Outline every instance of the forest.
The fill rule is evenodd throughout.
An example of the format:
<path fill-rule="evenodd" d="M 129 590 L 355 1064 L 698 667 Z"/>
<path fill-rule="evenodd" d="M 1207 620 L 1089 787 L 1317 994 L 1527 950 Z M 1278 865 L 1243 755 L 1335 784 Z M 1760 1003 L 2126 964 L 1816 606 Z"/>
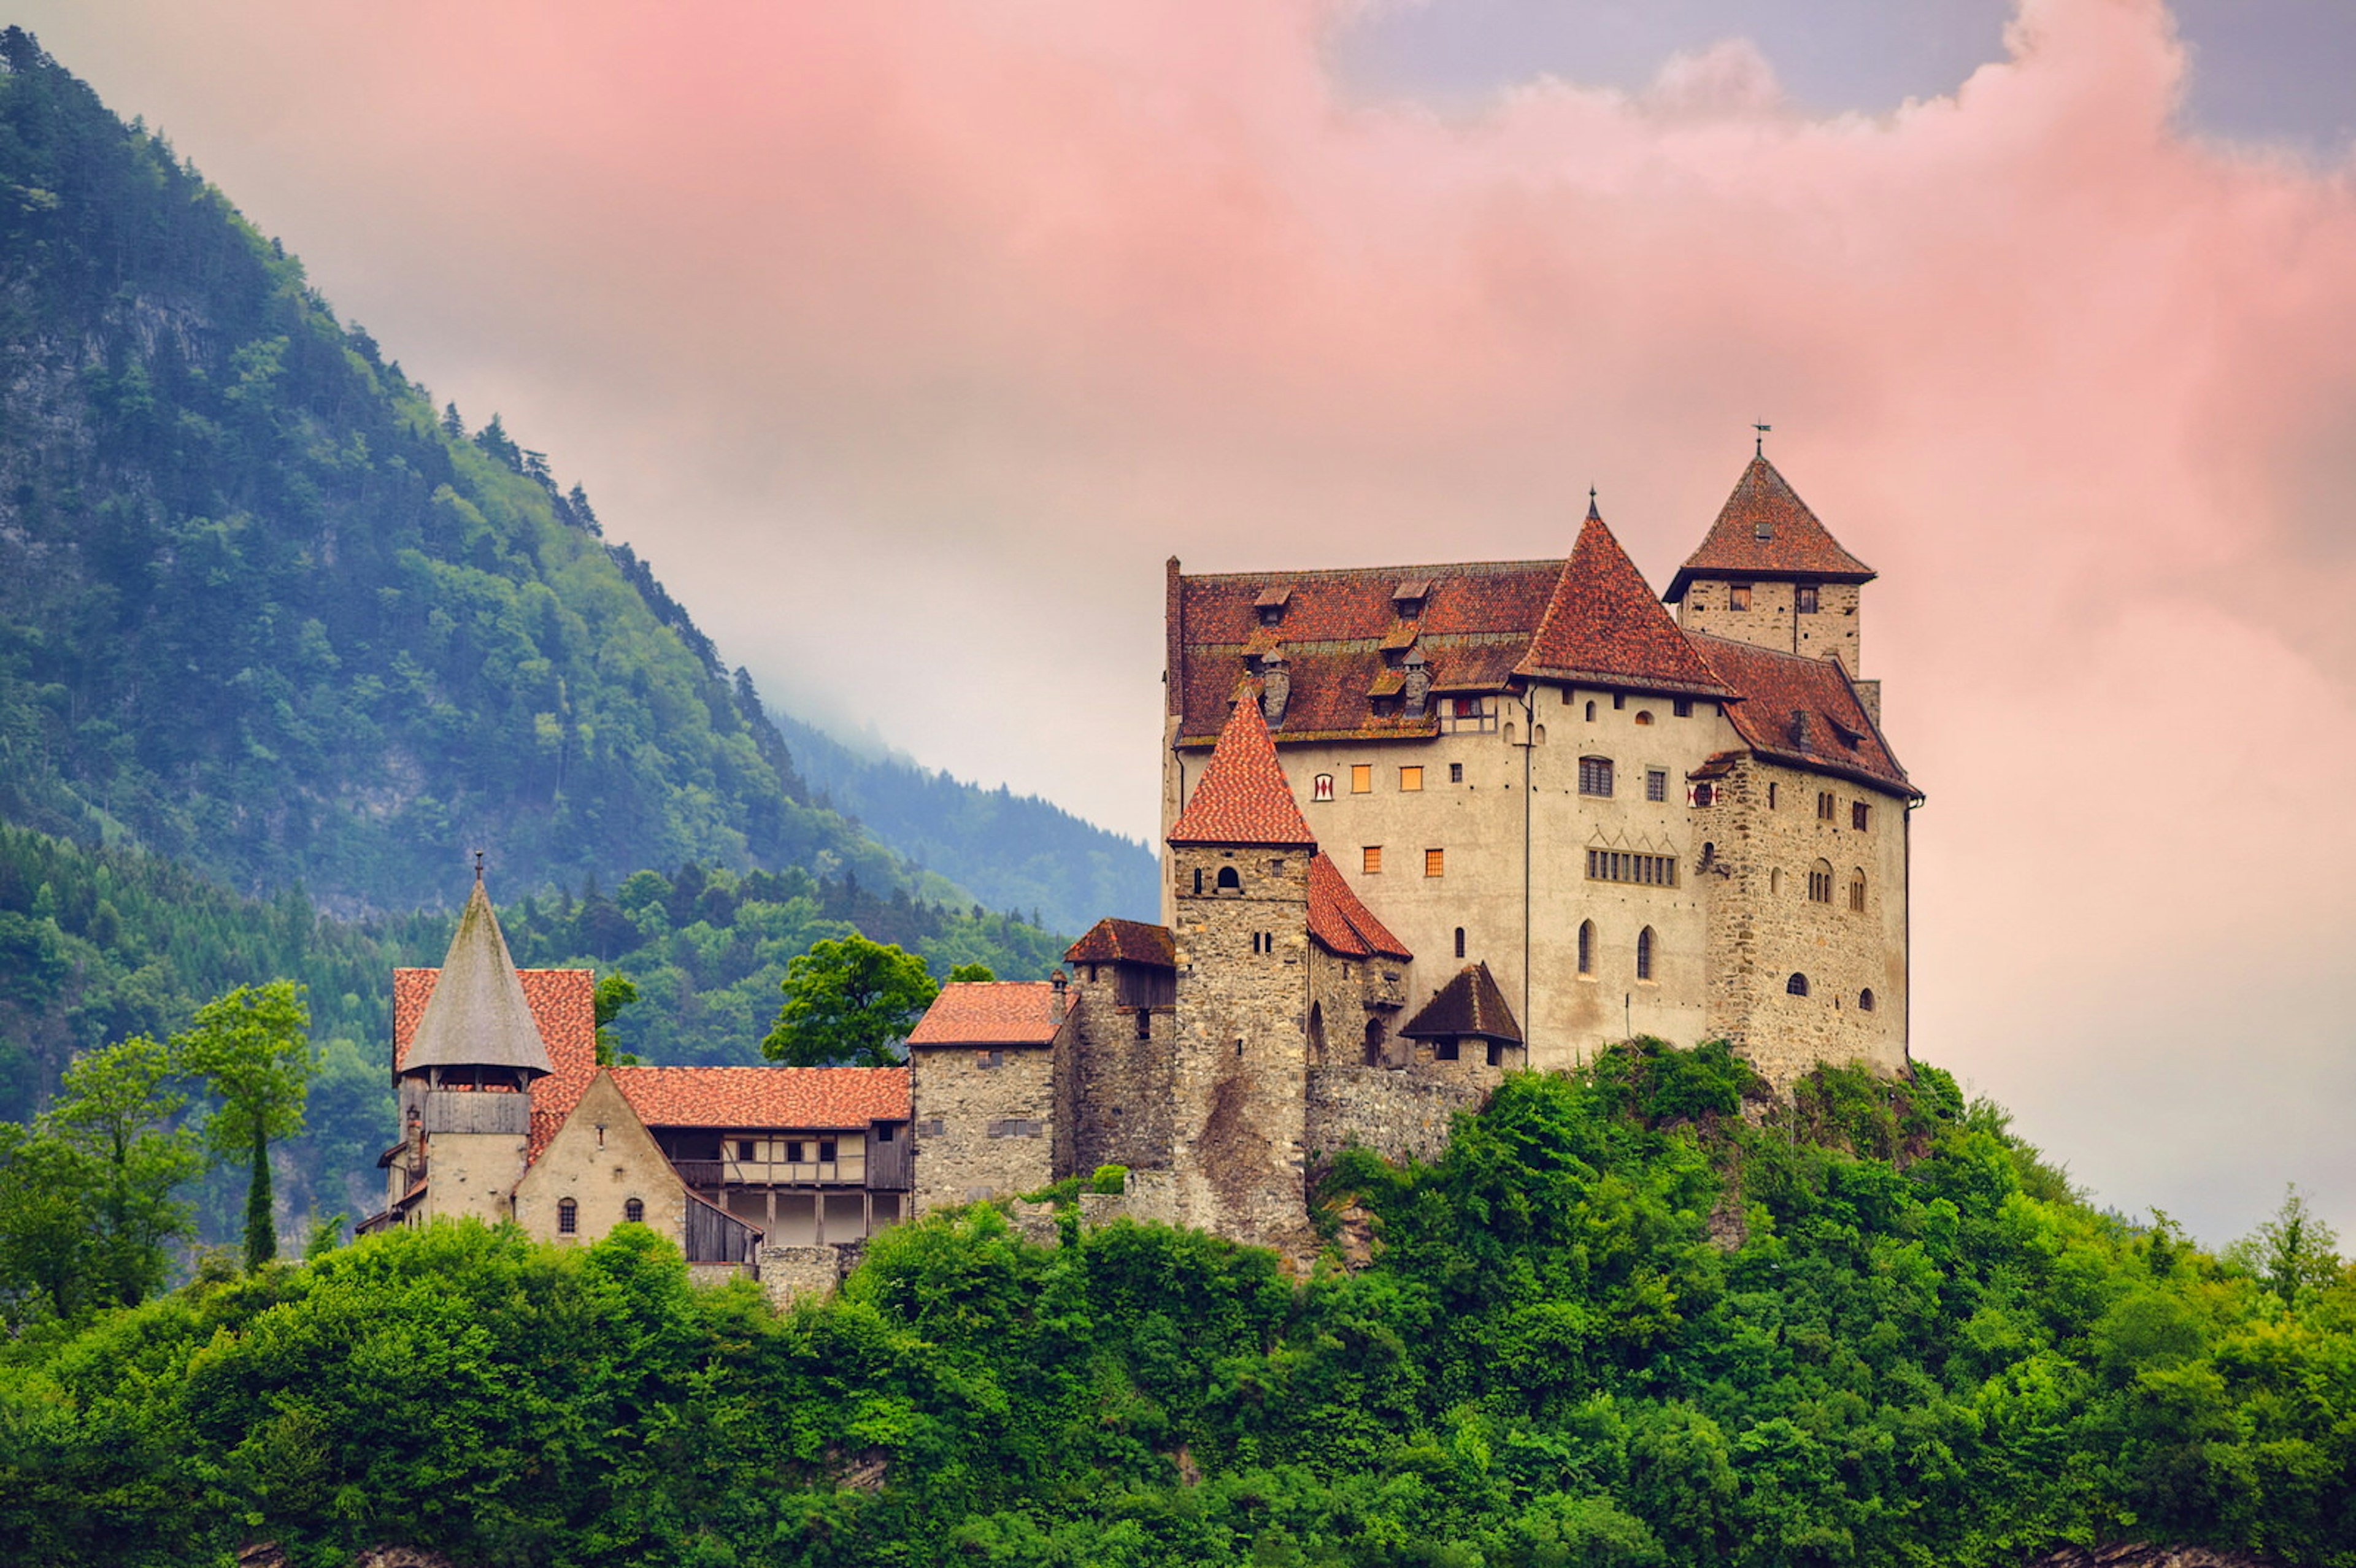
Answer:
<path fill-rule="evenodd" d="M 1987 1103 L 1966 1104 L 1935 1069 L 1901 1083 L 1823 1070 L 1771 1111 L 1736 1057 L 1638 1042 L 1573 1075 L 1515 1074 L 1431 1167 L 1396 1168 L 1353 1150 L 1325 1163 L 1319 1204 L 1331 1225 L 1371 1230 L 1372 1264 L 1288 1274 L 1274 1255 L 1181 1230 L 1062 1218 L 1060 1246 L 1025 1242 L 999 1206 L 945 1212 L 884 1233 L 837 1297 L 774 1310 L 753 1284 L 691 1287 L 676 1251 L 636 1226 L 584 1249 L 535 1245 L 515 1232 L 445 1223 L 243 1272 L 220 1266 L 169 1296 L 46 1325 L 0 1348 L 0 1538 L 21 1563 L 187 1564 L 271 1540 L 307 1564 L 392 1541 L 481 1564 L 847 1563 L 2013 1564 L 2059 1543 L 2143 1540 L 2240 1546 L 2287 1563 L 2356 1563 L 2356 1283 L 2296 1198 L 2252 1239 L 2212 1255 L 2165 1220 L 2096 1212 Z"/>

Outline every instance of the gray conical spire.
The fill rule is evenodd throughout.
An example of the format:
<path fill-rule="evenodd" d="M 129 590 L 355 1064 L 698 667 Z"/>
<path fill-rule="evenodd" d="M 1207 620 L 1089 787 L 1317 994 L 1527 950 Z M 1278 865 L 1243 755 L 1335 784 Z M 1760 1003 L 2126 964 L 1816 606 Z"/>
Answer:
<path fill-rule="evenodd" d="M 402 1070 L 407 1072 L 431 1067 L 497 1067 L 545 1075 L 554 1071 L 478 874 L 433 991 L 414 1033 Z"/>

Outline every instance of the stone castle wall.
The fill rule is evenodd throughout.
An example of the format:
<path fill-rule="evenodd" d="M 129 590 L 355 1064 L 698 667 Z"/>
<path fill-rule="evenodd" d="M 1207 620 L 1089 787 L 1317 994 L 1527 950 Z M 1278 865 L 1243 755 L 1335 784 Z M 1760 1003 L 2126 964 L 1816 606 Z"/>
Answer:
<path fill-rule="evenodd" d="M 1088 1174 L 1109 1163 L 1135 1168 L 1169 1168 L 1175 1142 L 1173 1111 L 1177 1033 L 1174 1008 L 1123 1008 L 1115 1003 L 1117 965 L 1105 964 L 1091 979 L 1085 966 L 1070 986 L 1076 1021 L 1069 1048 L 1056 1063 L 1056 1094 L 1064 1118 L 1056 1160 L 1058 1174 Z"/>
<path fill-rule="evenodd" d="M 969 1046 L 914 1047 L 909 1052 L 913 1115 L 912 1178 L 914 1205 L 916 1212 L 1037 1189 L 1055 1179 L 1055 1051 L 1045 1046 L 979 1049 Z"/>
<path fill-rule="evenodd" d="M 1678 607 L 1679 624 L 1689 629 L 1772 649 L 1823 658 L 1837 654 L 1853 677 L 1860 671 L 1861 650 L 1860 586 L 1854 583 L 1825 583 L 1817 586 L 1818 609 L 1804 614 L 1795 610 L 1797 583 L 1760 580 L 1751 584 L 1751 602 L 1748 610 L 1731 609 L 1728 582 L 1706 578 L 1690 582 Z"/>
<path fill-rule="evenodd" d="M 1245 1242 L 1304 1253 L 1310 1243 L 1303 1187 L 1309 940 L 1306 933 L 1308 856 L 1297 851 L 1188 848 L 1173 851 L 1180 888 L 1173 933 L 1185 1006 L 1178 1010 L 1173 1105 L 1177 1207 L 1182 1221 Z M 1217 872 L 1232 867 L 1242 881 L 1237 892 L 1215 891 Z M 1203 871 L 1204 894 L 1192 893 L 1196 870 Z"/>
<path fill-rule="evenodd" d="M 1862 1061 L 1886 1073 L 1901 1071 L 1907 1060 L 1906 805 L 1900 799 L 1838 780 L 1744 757 L 1716 783 L 1717 805 L 1696 814 L 1710 819 L 1709 976 L 1710 1032 L 1734 1043 L 1781 1092 L 1816 1063 Z M 1831 901 L 1810 899 L 1809 872 L 1829 867 Z M 1864 874 L 1866 908 L 1852 910 L 1849 887 L 1858 871 Z M 1869 827 L 1854 829 L 1850 807 L 1861 800 L 1869 806 Z M 1833 795 L 1832 817 L 1818 816 L 1818 794 Z M 1789 987 L 1794 975 L 1805 976 L 1807 995 L 1793 995 Z"/>
<path fill-rule="evenodd" d="M 1329 1156 L 1355 1144 L 1394 1160 L 1436 1161 L 1445 1150 L 1456 1114 L 1475 1109 L 1484 1102 L 1497 1074 L 1486 1073 L 1486 1083 L 1471 1076 L 1440 1075 L 1363 1067 L 1339 1066 L 1312 1070 L 1308 1074 L 1305 1136 L 1313 1157 Z"/>

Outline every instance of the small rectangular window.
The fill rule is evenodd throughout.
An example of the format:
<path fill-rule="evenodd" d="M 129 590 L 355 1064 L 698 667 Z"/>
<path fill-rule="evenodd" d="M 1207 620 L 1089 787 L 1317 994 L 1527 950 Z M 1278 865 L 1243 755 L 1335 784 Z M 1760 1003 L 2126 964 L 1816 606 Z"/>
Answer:
<path fill-rule="evenodd" d="M 1747 612 L 1751 606 L 1751 585 L 1747 583 L 1729 584 L 1728 592 L 1728 608 L 1731 611 Z"/>
<path fill-rule="evenodd" d="M 1865 802 L 1860 801 L 1852 803 L 1851 813 L 1851 821 L 1852 828 L 1858 831 L 1864 831 L 1869 827 L 1870 818 L 1870 805 Z"/>
<path fill-rule="evenodd" d="M 1362 874 L 1380 874 L 1382 869 L 1382 846 L 1365 846 L 1362 850 Z"/>
<path fill-rule="evenodd" d="M 1463 776 L 1463 770 L 1462 763 L 1451 763 L 1450 767 L 1450 783 L 1454 784 L 1462 784 Z"/>
<path fill-rule="evenodd" d="M 1579 763 L 1579 793 L 1584 795 L 1609 797 L 1613 794 L 1613 768 L 1611 759 L 1597 757 L 1582 757 Z"/>
<path fill-rule="evenodd" d="M 787 1140 L 785 1146 L 785 1161 L 788 1164 L 798 1164 L 803 1162 L 805 1147 L 803 1142 L 797 1140 Z"/>
<path fill-rule="evenodd" d="M 1419 765 L 1399 767 L 1399 790 L 1403 793 L 1418 793 L 1423 790 L 1423 768 Z"/>
<path fill-rule="evenodd" d="M 1692 709 L 1692 699 L 1680 697 L 1673 699 L 1673 712 L 1675 717 L 1687 718 L 1691 716 Z"/>
<path fill-rule="evenodd" d="M 756 1160 L 756 1144 L 751 1140 L 739 1140 L 736 1145 L 737 1152 L 738 1162 L 753 1162 Z"/>
<path fill-rule="evenodd" d="M 894 1141 L 895 1128 L 893 1124 L 886 1123 L 878 1125 L 875 1130 L 875 1139 L 880 1144 L 887 1144 Z"/>
<path fill-rule="evenodd" d="M 1429 878 L 1437 878 L 1444 875 L 1444 850 L 1438 848 L 1429 848 L 1425 851 L 1424 863 L 1424 874 Z"/>
<path fill-rule="evenodd" d="M 1371 793 L 1372 787 L 1371 778 L 1372 771 L 1371 764 L 1353 764 L 1350 769 L 1350 787 L 1353 794 Z"/>
<path fill-rule="evenodd" d="M 1312 784 L 1312 802 L 1332 801 L 1334 796 L 1334 780 L 1331 773 L 1320 773 L 1315 775 Z"/>
<path fill-rule="evenodd" d="M 1814 584 L 1801 584 L 1794 588 L 1794 613 L 1815 613 L 1818 612 L 1818 587 Z"/>
<path fill-rule="evenodd" d="M 1001 1050 L 990 1050 L 976 1051 L 976 1063 L 979 1068 L 989 1070 L 1001 1068 L 1003 1064 L 1003 1053 Z"/>
<path fill-rule="evenodd" d="M 1668 788 L 1668 775 L 1666 771 L 1662 769 L 1647 769 L 1645 780 L 1645 798 L 1650 802 L 1666 802 Z"/>
<path fill-rule="evenodd" d="M 1433 1041 L 1433 1060 L 1440 1061 L 1453 1061 L 1459 1060 L 1459 1041 L 1453 1038 L 1445 1038 Z"/>

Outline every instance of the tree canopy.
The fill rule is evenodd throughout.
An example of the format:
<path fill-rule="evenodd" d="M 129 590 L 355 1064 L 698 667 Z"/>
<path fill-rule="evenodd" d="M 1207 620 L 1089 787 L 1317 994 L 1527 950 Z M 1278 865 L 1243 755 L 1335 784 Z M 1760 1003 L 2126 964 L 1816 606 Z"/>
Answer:
<path fill-rule="evenodd" d="M 885 1067 L 900 1060 L 894 1051 L 939 992 L 922 960 L 899 949 L 854 933 L 836 941 L 822 941 L 791 962 L 781 986 L 786 999 L 761 1050 L 771 1060 L 801 1066 L 840 1063 Z"/>

